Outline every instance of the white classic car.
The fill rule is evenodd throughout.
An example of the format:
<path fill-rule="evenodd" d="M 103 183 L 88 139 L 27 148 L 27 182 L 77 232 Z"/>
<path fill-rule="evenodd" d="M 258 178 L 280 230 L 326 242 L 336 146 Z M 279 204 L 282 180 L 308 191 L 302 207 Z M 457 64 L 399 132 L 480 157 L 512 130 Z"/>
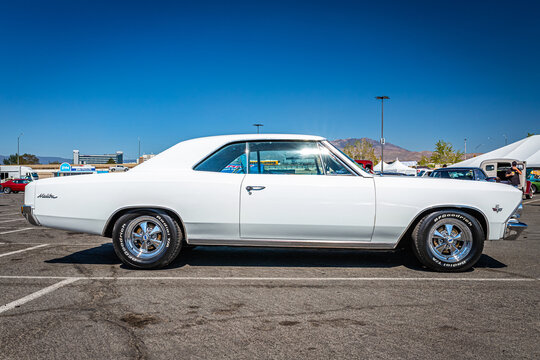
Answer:
<path fill-rule="evenodd" d="M 325 139 L 317 136 L 260 134 L 206 137 L 181 142 L 128 172 L 120 174 L 100 174 L 39 180 L 27 186 L 22 211 L 31 224 L 111 237 L 116 253 L 123 262 L 131 267 L 148 269 L 166 266 L 176 258 L 184 246 L 205 245 L 296 247 L 370 249 L 394 249 L 403 244 L 410 243 L 417 257 L 426 266 L 437 271 L 463 271 L 474 265 L 482 254 L 484 240 L 515 239 L 526 226 L 518 221 L 521 210 L 521 192 L 511 186 L 494 183 L 422 178 L 372 176 Z"/>

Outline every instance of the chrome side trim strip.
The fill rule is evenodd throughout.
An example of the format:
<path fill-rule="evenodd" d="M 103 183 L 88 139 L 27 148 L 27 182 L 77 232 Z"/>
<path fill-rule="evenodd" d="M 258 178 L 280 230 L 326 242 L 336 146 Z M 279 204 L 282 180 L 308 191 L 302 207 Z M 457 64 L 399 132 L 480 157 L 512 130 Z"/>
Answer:
<path fill-rule="evenodd" d="M 248 239 L 236 240 L 196 239 L 190 239 L 188 244 L 193 245 L 233 246 L 260 247 L 285 247 L 308 248 L 324 248 L 347 249 L 366 249 L 389 250 L 394 249 L 396 244 L 392 243 L 393 244 L 362 242 L 331 241 L 311 240 L 289 240 L 267 239 Z"/>

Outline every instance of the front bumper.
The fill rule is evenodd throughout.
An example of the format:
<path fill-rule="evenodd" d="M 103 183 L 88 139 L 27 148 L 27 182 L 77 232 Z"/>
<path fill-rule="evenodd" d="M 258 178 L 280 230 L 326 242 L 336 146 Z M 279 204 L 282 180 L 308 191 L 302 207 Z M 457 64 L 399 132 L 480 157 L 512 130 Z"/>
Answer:
<path fill-rule="evenodd" d="M 503 239 L 508 240 L 516 240 L 521 234 L 528 226 L 524 223 L 520 222 L 519 219 L 521 215 L 523 207 L 521 203 L 509 219 L 506 224 L 504 235 Z"/>
<path fill-rule="evenodd" d="M 21 207 L 21 211 L 22 215 L 26 218 L 29 223 L 36 226 L 40 226 L 40 224 L 34 216 L 33 213 L 32 208 L 33 207 L 24 205 L 24 206 Z"/>
<path fill-rule="evenodd" d="M 516 240 L 521 234 L 528 226 L 524 223 L 518 221 L 518 220 L 514 219 L 510 219 L 507 223 L 504 235 L 504 239 L 507 240 Z"/>

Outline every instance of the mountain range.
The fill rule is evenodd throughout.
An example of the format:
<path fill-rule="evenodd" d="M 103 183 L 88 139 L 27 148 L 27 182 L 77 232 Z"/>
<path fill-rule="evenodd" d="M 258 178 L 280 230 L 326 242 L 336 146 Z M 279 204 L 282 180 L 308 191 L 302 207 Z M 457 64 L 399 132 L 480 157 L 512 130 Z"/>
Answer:
<path fill-rule="evenodd" d="M 40 164 L 48 164 L 52 162 L 57 162 L 61 163 L 66 162 L 70 163 L 74 160 L 60 157 L 48 156 L 37 156 L 40 162 Z M 3 160 L 9 156 L 0 155 L 0 165 L 3 165 Z"/>
<path fill-rule="evenodd" d="M 386 142 L 384 148 L 384 157 L 386 162 L 392 161 L 398 159 L 401 161 L 419 161 L 422 156 L 430 157 L 433 151 L 423 151 L 417 152 L 408 150 L 396 145 Z M 373 145 L 376 157 L 380 157 L 381 151 L 380 142 L 369 138 L 349 138 L 345 139 L 337 139 L 330 142 L 342 150 L 348 145 L 354 145 L 357 141 L 361 141 L 364 139 L 368 142 Z M 58 157 L 44 156 L 38 156 L 41 164 L 46 164 L 57 161 L 61 163 L 66 162 L 71 163 L 72 159 Z M 3 164 L 3 159 L 7 156 L 0 155 L 0 164 Z M 468 158 L 471 155 L 478 155 L 476 154 L 468 154 Z M 130 162 L 130 160 L 125 160 L 125 162 Z"/>
<path fill-rule="evenodd" d="M 417 152 L 408 150 L 398 146 L 391 143 L 386 142 L 384 146 L 384 156 L 385 162 L 394 161 L 392 160 L 398 159 L 401 161 L 419 161 L 422 156 L 430 157 L 433 151 L 423 151 Z M 345 146 L 354 145 L 357 141 L 361 142 L 363 139 L 373 145 L 375 151 L 375 155 L 380 158 L 381 152 L 381 147 L 380 142 L 369 138 L 348 138 L 346 139 L 337 139 L 330 142 L 335 146 L 342 150 L 343 150 Z"/>

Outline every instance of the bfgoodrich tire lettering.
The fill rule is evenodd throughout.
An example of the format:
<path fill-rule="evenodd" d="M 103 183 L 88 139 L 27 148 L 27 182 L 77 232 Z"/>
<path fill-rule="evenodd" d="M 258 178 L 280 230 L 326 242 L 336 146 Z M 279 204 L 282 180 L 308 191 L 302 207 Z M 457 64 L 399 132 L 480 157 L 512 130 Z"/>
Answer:
<path fill-rule="evenodd" d="M 478 221 L 472 216 L 464 212 L 457 210 L 444 210 L 429 214 L 422 218 L 413 231 L 412 238 L 413 249 L 415 254 L 419 261 L 429 268 L 437 271 L 446 272 L 455 272 L 464 271 L 472 267 L 478 260 L 482 254 L 485 236 L 482 228 Z"/>
<path fill-rule="evenodd" d="M 183 235 L 177 222 L 165 213 L 160 211 L 134 211 L 121 216 L 117 221 L 113 229 L 113 244 L 115 252 L 122 262 L 131 267 L 143 269 L 152 269 L 164 267 L 171 263 L 178 255 L 181 249 Z"/>

